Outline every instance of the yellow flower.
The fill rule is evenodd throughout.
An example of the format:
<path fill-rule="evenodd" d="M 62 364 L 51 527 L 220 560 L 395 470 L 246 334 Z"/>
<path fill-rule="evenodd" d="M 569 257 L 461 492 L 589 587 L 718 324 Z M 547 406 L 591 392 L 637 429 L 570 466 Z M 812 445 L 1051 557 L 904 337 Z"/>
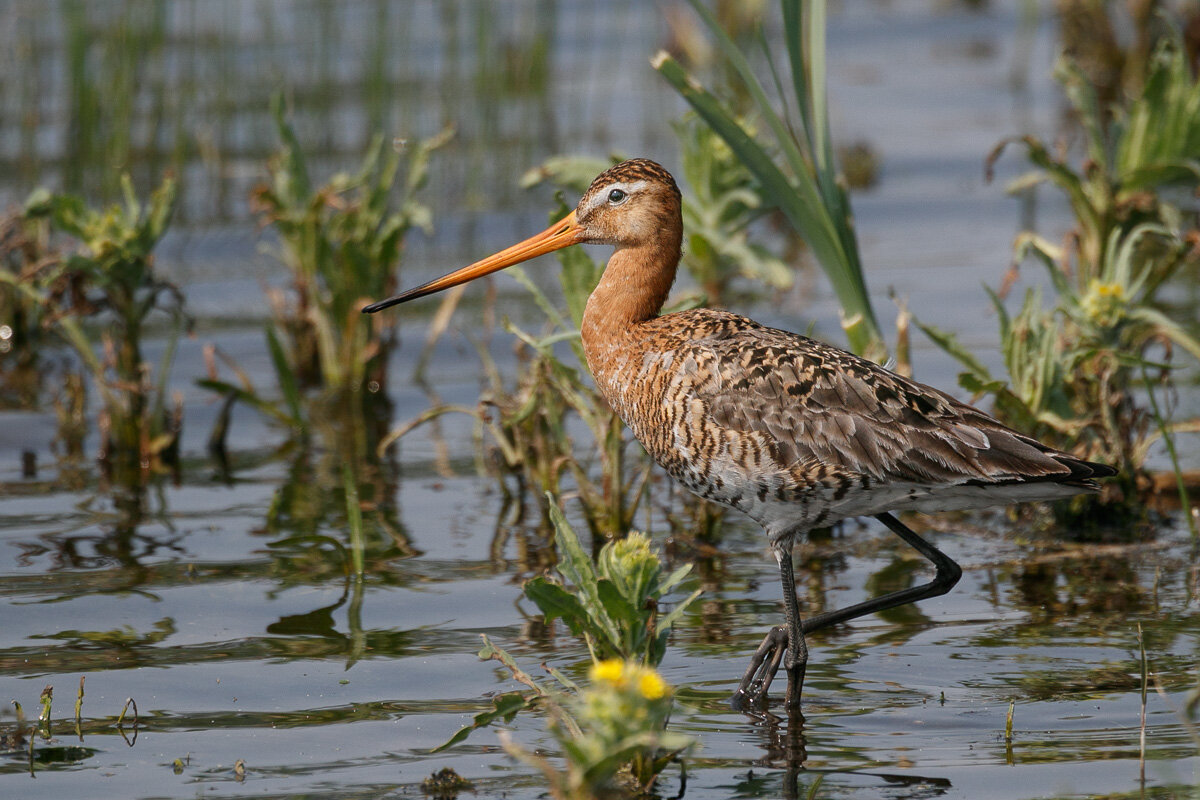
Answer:
<path fill-rule="evenodd" d="M 1083 311 L 1090 320 L 1102 326 L 1113 327 L 1122 321 L 1126 314 L 1127 297 L 1125 287 L 1119 283 L 1103 283 L 1097 280 L 1091 280 L 1087 292 L 1079 300 Z"/>
<path fill-rule="evenodd" d="M 623 662 L 619 659 L 610 659 L 594 663 L 590 672 L 590 677 L 593 682 L 605 682 L 613 684 L 617 684 L 621 682 L 624 669 Z"/>
<path fill-rule="evenodd" d="M 656 700 L 662 698 L 667 692 L 667 688 L 666 684 L 656 671 L 649 669 L 645 669 L 638 680 L 638 689 L 643 697 L 648 700 Z"/>

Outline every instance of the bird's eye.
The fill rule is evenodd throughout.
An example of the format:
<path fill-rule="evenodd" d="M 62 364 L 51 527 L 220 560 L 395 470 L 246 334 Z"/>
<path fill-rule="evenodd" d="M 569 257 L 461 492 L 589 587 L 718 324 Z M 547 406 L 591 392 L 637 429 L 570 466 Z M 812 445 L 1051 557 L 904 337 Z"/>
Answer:
<path fill-rule="evenodd" d="M 614 189 L 609 192 L 608 199 L 611 204 L 619 204 L 625 201 L 627 194 L 625 191 L 618 189 Z"/>

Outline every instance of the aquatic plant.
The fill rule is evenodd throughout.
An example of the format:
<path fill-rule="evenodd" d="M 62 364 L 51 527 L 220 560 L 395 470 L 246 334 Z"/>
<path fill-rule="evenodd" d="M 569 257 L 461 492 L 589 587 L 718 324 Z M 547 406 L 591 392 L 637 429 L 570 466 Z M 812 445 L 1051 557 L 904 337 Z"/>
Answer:
<path fill-rule="evenodd" d="M 437 750 L 463 742 L 471 732 L 499 720 L 510 721 L 522 710 L 543 710 L 550 716 L 550 730 L 564 751 L 566 770 L 559 770 L 542 757 L 518 746 L 502 733 L 500 738 L 507 752 L 544 772 L 555 798 L 588 798 L 611 795 L 621 775 L 632 792 L 646 793 L 666 766 L 692 745 L 691 738 L 665 730 L 674 693 L 657 671 L 672 626 L 701 593 L 697 590 L 660 617 L 658 602 L 688 574 L 691 564 L 664 575 L 662 562 L 644 535 L 632 534 L 625 539 L 606 543 L 593 566 L 558 505 L 550 505 L 559 553 L 558 572 L 571 583 L 567 587 L 538 576 L 525 584 L 524 593 L 539 606 L 548 622 L 561 617 L 574 634 L 584 637 L 592 657 L 589 685 L 582 688 L 558 670 L 546 667 L 554 683 L 540 682 L 521 669 L 511 656 L 485 636 L 479 658 L 501 662 L 530 692 L 507 692 L 492 698 L 492 707 L 480 713 Z"/>
<path fill-rule="evenodd" d="M 530 688 L 528 692 L 507 692 L 492 698 L 492 708 L 476 714 L 471 725 L 466 726 L 432 752 L 442 751 L 466 739 L 472 731 L 501 720 L 511 722 L 520 711 L 539 710 L 550 716 L 549 730 L 563 749 L 565 769 L 557 768 L 543 756 L 517 745 L 503 730 L 497 734 L 507 753 L 539 769 L 548 780 L 551 796 L 563 800 L 584 800 L 602 797 L 644 796 L 666 767 L 695 745 L 693 738 L 666 730 L 674 698 L 674 690 L 653 667 L 619 658 L 593 662 L 589 672 L 590 683 L 583 688 L 555 668 L 545 667 L 554 682 L 538 681 L 522 669 L 508 653 L 482 634 L 484 646 L 478 654 L 481 659 L 498 661 L 510 671 L 514 680 Z"/>
<path fill-rule="evenodd" d="M 831 139 L 825 87 L 825 28 L 826 6 L 824 0 L 806 3 L 795 0 L 781 0 L 780 4 L 796 118 L 792 119 L 787 110 L 789 100 L 777 81 L 783 112 L 778 111 L 751 67 L 747 57 L 701 0 L 688 0 L 715 39 L 721 55 L 740 79 L 770 137 L 750 129 L 740 114 L 706 88 L 667 53 L 659 52 L 652 60 L 653 67 L 676 89 L 702 119 L 725 143 L 755 179 L 764 208 L 777 208 L 809 245 L 829 279 L 841 306 L 843 326 L 852 350 L 878 359 L 885 354 L 881 332 L 867 293 L 848 196 L 838 176 Z M 765 52 L 775 80 L 780 73 Z"/>
<path fill-rule="evenodd" d="M 674 624 L 701 593 L 698 589 L 674 606 L 670 613 L 660 616 L 658 610 L 660 601 L 688 575 L 692 565 L 686 564 L 665 575 L 660 558 L 651 550 L 649 537 L 635 532 L 622 539 L 605 543 L 594 565 L 582 548 L 575 533 L 559 508 L 552 504 L 551 512 L 559 558 L 557 570 L 570 584 L 569 588 L 542 575 L 525 583 L 524 592 L 541 609 L 547 624 L 560 617 L 573 634 L 585 638 L 594 661 L 613 658 L 657 666 L 665 654 L 666 642 Z"/>
<path fill-rule="evenodd" d="M 1035 169 L 1011 182 L 1007 190 L 1016 193 L 1046 181 L 1060 190 L 1071 205 L 1076 223 L 1068 239 L 1080 265 L 1075 279 L 1082 286 L 1098 274 L 1109 260 L 1106 249 L 1121 242 L 1140 224 L 1154 224 L 1187 237 L 1188 218 L 1181 208 L 1191 190 L 1200 185 L 1200 165 L 1194 157 L 1200 150 L 1200 80 L 1192 78 L 1181 41 L 1168 39 L 1156 51 L 1143 92 L 1106 118 L 1093 87 L 1070 59 L 1060 59 L 1054 75 L 1063 86 L 1082 135 L 1085 157 L 1077 167 L 1070 163 L 1070 154 L 1031 135 L 1002 141 L 988 157 L 988 171 L 1010 143 L 1022 144 Z M 1145 285 L 1151 300 L 1160 285 L 1189 264 L 1186 255 L 1167 251 L 1148 251 L 1143 255 L 1150 268 Z M 1031 235 L 1018 241 L 1018 250 L 1026 246 L 1049 254 L 1054 248 L 1042 247 L 1042 240 Z"/>
<path fill-rule="evenodd" d="M 0 749 L 8 755 L 13 755 L 20 749 L 26 749 L 28 756 L 28 770 L 31 777 L 36 777 L 37 766 L 53 768 L 54 763 L 59 760 L 73 760 L 86 751 L 84 747 L 63 747 L 54 735 L 52 713 L 54 684 L 47 684 L 42 688 L 38 699 L 39 711 L 36 731 L 30 729 L 27 737 L 25 713 L 21 703 L 15 698 L 11 700 L 15 714 L 15 725 L 10 729 L 0 730 Z M 74 707 L 74 733 L 83 743 L 84 732 L 93 733 L 111 730 L 113 726 L 124 737 L 124 720 L 129 709 L 133 709 L 132 729 L 135 735 L 139 724 L 136 703 L 132 697 L 127 698 L 114 722 L 111 718 L 85 720 L 82 715 L 85 692 L 85 676 L 80 676 Z M 39 735 L 45 745 L 41 750 L 36 747 Z"/>
<path fill-rule="evenodd" d="M 215 348 L 208 349 L 209 377 L 197 383 L 226 397 L 210 437 L 209 448 L 220 465 L 227 468 L 226 442 L 233 404 L 245 404 L 285 427 L 292 442 L 289 478 L 268 509 L 266 530 L 282 534 L 273 551 L 281 558 L 314 560 L 313 569 L 344 570 L 360 581 L 370 561 L 408 550 L 397 519 L 395 462 L 379 445 L 391 425 L 391 402 L 386 391 L 388 361 L 397 336 L 396 319 L 372 319 L 359 311 L 370 298 L 393 291 L 404 241 L 411 229 L 431 226 L 431 212 L 415 198 L 426 182 L 431 154 L 449 138 L 449 131 L 429 139 L 389 147 L 376 135 L 355 174 L 337 173 L 319 187 L 314 184 L 300 143 L 279 95 L 271 103 L 280 147 L 268 163 L 270 182 L 256 188 L 250 200 L 261 221 L 279 233 L 279 260 L 288 268 L 292 283 L 285 289 L 267 291 L 272 315 L 264 333 L 275 379 L 274 387 L 257 387 L 245 371 Z M 326 521 L 347 533 L 347 544 L 335 543 L 335 559 L 322 550 L 303 554 L 314 542 L 334 543 L 315 534 Z M 234 373 L 233 381 L 220 378 L 219 363 Z M 361 600 L 361 586 L 355 582 L 352 603 Z M 363 515 L 364 505 L 375 512 Z"/>
<path fill-rule="evenodd" d="M 272 111 L 281 145 L 269 164 L 271 183 L 257 187 L 250 200 L 261 222 L 276 229 L 282 244 L 280 258 L 291 274 L 290 295 L 275 290 L 269 294 L 275 331 L 294 381 L 300 388 L 318 386 L 328 390 L 374 393 L 385 387 L 387 360 L 395 340 L 395 320 L 364 316 L 358 312 L 367 299 L 387 295 L 395 290 L 397 266 L 405 237 L 413 227 L 430 228 L 430 211 L 414 198 L 427 179 L 429 156 L 449 138 L 449 132 L 402 147 L 386 147 L 381 135 L 374 138 L 356 174 L 337 173 L 323 186 L 314 189 L 301 146 L 285 112 L 281 95 L 272 99 Z M 407 167 L 398 202 L 393 201 L 402 164 Z"/>
<path fill-rule="evenodd" d="M 1146 370 L 1168 374 L 1176 347 L 1200 360 L 1200 342 L 1193 328 L 1172 318 L 1159 301 L 1159 288 L 1200 264 L 1200 236 L 1171 197 L 1171 191 L 1200 188 L 1200 166 L 1192 158 L 1200 146 L 1200 83 L 1191 77 L 1178 43 L 1167 42 L 1158 50 L 1143 93 L 1108 121 L 1102 117 L 1094 89 L 1068 60 L 1057 69 L 1084 134 L 1087 158 L 1078 168 L 1032 135 L 1020 139 L 1037 170 L 1016 180 L 1009 188 L 1016 191 L 1047 180 L 1065 193 L 1075 214 L 1075 226 L 1061 247 L 1028 230 L 1017 238 L 1015 265 L 1029 258 L 1045 267 L 1055 294 L 1052 308 L 1045 309 L 1040 290 L 1028 289 L 1019 312 L 1010 316 L 999 293 L 988 290 L 997 313 L 1008 380 L 996 378 L 951 335 L 920 322 L 922 330 L 966 367 L 959 384 L 976 395 L 992 396 L 997 416 L 1051 445 L 1119 467 L 1122 477 L 1106 483 L 1102 502 L 1137 508 L 1140 489 L 1146 486 L 1144 461 L 1149 448 L 1160 435 L 1170 436 L 1168 425 L 1155 425 L 1155 403 L 1148 409 L 1140 390 L 1154 391 Z M 1079 511 L 1093 501 L 1076 498 L 1071 505 Z M 996 159 L 1008 142 L 1003 142 L 990 157 Z M 1016 265 L 1005 283 L 1016 280 Z"/>
<path fill-rule="evenodd" d="M 99 418 L 102 448 L 99 458 L 119 485 L 137 485 L 146 471 L 177 461 L 182 410 L 167 408 L 166 381 L 173 357 L 175 343 L 186 323 L 181 292 L 155 272 L 153 250 L 168 226 L 175 207 L 176 183 L 167 177 L 145 206 L 138 200 L 128 176 L 123 177 L 124 202 L 99 211 L 86 205 L 80 197 L 37 190 L 26 203 L 26 215 L 33 219 L 47 218 L 52 229 L 76 239 L 80 248 L 63 258 L 36 265 L 20 275 L 0 269 L 0 281 L 13 287 L 40 308 L 41 320 L 72 348 L 91 377 L 103 403 Z M 172 334 L 157 370 L 143 358 L 142 339 L 150 317 L 157 312 L 165 313 Z M 99 354 L 84 325 L 92 321 L 102 322 Z"/>
<path fill-rule="evenodd" d="M 214 349 L 210 354 L 210 376 L 197 383 L 228 398 L 210 437 L 210 450 L 222 455 L 233 402 L 242 402 L 283 425 L 293 437 L 308 438 L 317 427 L 329 430 L 335 446 L 357 438 L 348 431 L 360 431 L 369 441 L 356 449 L 361 454 L 374 449 L 390 424 L 390 402 L 386 394 L 388 359 L 396 341 L 396 318 L 374 318 L 358 313 L 368 299 L 394 290 L 403 241 L 414 227 L 428 229 L 431 224 L 430 210 L 415 199 L 427 178 L 430 155 L 450 137 L 449 130 L 429 139 L 386 147 L 382 137 L 375 137 L 356 174 L 338 173 L 318 188 L 313 186 L 300 143 L 286 115 L 281 96 L 272 99 L 272 110 L 281 146 L 268 165 L 271 181 L 254 190 L 251 201 L 261 221 L 277 230 L 281 241 L 280 259 L 291 274 L 289 288 L 267 290 L 272 316 L 265 333 L 278 395 L 258 387 L 238 365 Z M 222 380 L 217 369 L 218 358 L 235 373 L 236 381 Z"/>
<path fill-rule="evenodd" d="M 1135 502 L 1147 452 L 1157 437 L 1153 415 L 1140 395 L 1142 369 L 1162 370 L 1169 367 L 1170 351 L 1153 352 L 1165 343 L 1174 343 L 1200 359 L 1200 341 L 1148 302 L 1147 281 L 1154 268 L 1141 255 L 1149 247 L 1174 249 L 1178 254 L 1190 247 L 1169 230 L 1145 224 L 1107 250 L 1106 264 L 1082 286 L 1071 283 L 1067 262 L 1046 243 L 1027 249 L 1046 267 L 1057 293 L 1054 308 L 1045 309 L 1040 290 L 1030 288 L 1018 313 L 1010 315 L 998 294 L 990 293 L 1000 324 L 1000 339 L 1009 380 L 998 379 L 951 335 L 918 321 L 919 327 L 967 368 L 959 376 L 960 385 L 978 395 L 993 396 L 995 414 L 1043 441 L 1118 467 L 1123 476 L 1105 484 L 1108 501 Z M 1143 239 L 1157 240 L 1148 246 Z"/>
<path fill-rule="evenodd" d="M 589 800 L 593 798 L 620 796 L 646 796 L 668 764 L 694 745 L 692 737 L 665 730 L 673 704 L 673 690 L 653 668 L 619 659 L 610 659 L 594 663 L 589 673 L 590 684 L 563 705 L 551 705 L 550 731 L 563 749 L 566 765 L 560 770 L 542 756 L 518 745 L 504 731 L 499 734 L 505 750 L 511 755 L 539 769 L 548 780 L 551 794 L 557 800 Z"/>

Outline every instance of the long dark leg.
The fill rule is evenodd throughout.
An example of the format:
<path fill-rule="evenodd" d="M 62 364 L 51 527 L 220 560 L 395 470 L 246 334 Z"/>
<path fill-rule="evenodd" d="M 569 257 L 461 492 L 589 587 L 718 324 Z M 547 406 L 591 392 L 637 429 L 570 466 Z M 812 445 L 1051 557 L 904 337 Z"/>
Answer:
<path fill-rule="evenodd" d="M 875 517 L 892 531 L 929 560 L 936 568 L 935 577 L 927 583 L 894 592 L 842 608 L 816 615 L 804 621 L 803 630 L 807 632 L 817 630 L 865 615 L 945 594 L 951 590 L 961 578 L 961 567 L 938 549 L 904 525 L 888 512 Z"/>
<path fill-rule="evenodd" d="M 781 548 L 775 551 L 784 595 L 786 625 L 772 628 L 754 655 L 731 701 L 734 709 L 743 710 L 765 699 L 770 686 L 782 663 L 788 675 L 788 687 L 784 704 L 790 711 L 798 708 L 808 654 L 807 644 L 804 637 L 805 621 L 801 618 L 796 594 L 791 550 Z M 789 647 L 789 642 L 799 642 L 796 648 Z"/>
<path fill-rule="evenodd" d="M 786 626 L 777 626 L 770 631 L 756 652 L 731 701 L 735 709 L 742 710 L 764 699 L 782 660 L 782 652 L 790 641 L 800 640 L 799 660 L 790 655 L 785 666 L 788 670 L 789 684 L 786 704 L 789 709 L 799 706 L 799 692 L 807 659 L 807 649 L 803 634 L 876 612 L 947 593 L 961 578 L 962 570 L 958 564 L 888 513 L 875 516 L 887 527 L 929 560 L 936 568 L 935 577 L 927 583 L 894 592 L 801 620 L 795 595 L 790 557 L 780 559 L 781 578 L 784 582 Z"/>
<path fill-rule="evenodd" d="M 783 587 L 785 606 L 785 619 L 788 638 L 787 654 L 783 663 L 788 675 L 788 684 L 785 699 L 785 707 L 790 713 L 800 708 L 800 698 L 808 657 L 808 649 L 804 634 L 804 629 L 795 588 L 793 561 L 790 547 L 786 552 L 779 553 L 778 557 L 781 581 Z"/>

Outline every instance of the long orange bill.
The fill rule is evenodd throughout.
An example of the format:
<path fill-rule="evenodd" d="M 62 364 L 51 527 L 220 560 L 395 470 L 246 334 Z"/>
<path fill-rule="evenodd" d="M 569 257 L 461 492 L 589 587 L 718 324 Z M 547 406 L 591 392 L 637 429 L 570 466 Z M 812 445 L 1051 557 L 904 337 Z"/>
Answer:
<path fill-rule="evenodd" d="M 370 304 L 362 309 L 364 313 L 374 313 L 394 305 L 435 293 L 547 253 L 583 242 L 584 232 L 573 211 L 543 232 L 486 258 L 417 287 L 406 291 L 387 299 Z"/>

